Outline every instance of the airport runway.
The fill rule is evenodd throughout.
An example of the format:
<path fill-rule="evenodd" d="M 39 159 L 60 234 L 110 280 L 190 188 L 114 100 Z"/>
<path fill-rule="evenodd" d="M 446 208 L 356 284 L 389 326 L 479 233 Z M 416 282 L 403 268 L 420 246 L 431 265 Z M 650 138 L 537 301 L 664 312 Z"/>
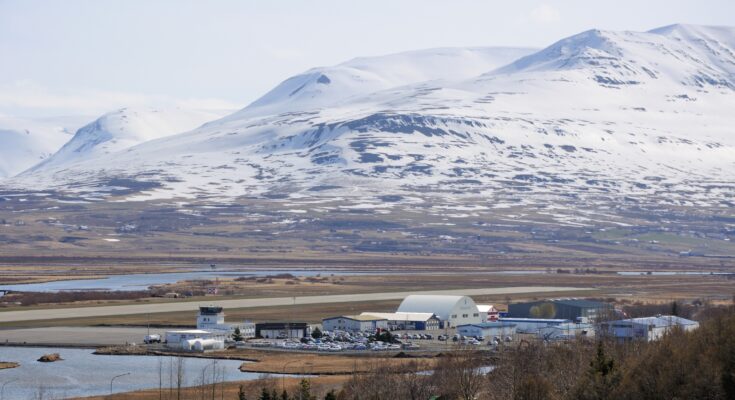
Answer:
<path fill-rule="evenodd" d="M 0 343 L 64 346 L 92 346 L 92 347 L 130 343 L 141 343 L 148 332 L 164 336 L 166 329 L 158 328 L 132 327 L 53 327 L 47 328 L 24 328 L 0 330 Z"/>
<path fill-rule="evenodd" d="M 579 291 L 591 291 L 596 289 L 591 288 L 540 286 L 463 289 L 424 291 L 412 291 L 377 293 L 371 293 L 270 298 L 218 300 L 204 302 L 191 302 L 181 301 L 165 303 L 89 307 L 42 309 L 0 312 L 0 324 L 8 322 L 28 321 L 125 315 L 188 311 L 196 310 L 201 305 L 214 305 L 221 306 L 227 309 L 238 309 L 271 306 L 287 306 L 297 304 L 321 304 L 372 301 L 401 299 L 412 294 L 465 295 L 471 296 L 534 293 L 545 293 Z"/>

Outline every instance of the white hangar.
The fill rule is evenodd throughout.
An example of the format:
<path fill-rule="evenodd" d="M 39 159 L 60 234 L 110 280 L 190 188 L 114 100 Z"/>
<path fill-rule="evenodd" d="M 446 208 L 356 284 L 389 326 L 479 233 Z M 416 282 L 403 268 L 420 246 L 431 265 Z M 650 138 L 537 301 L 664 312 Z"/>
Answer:
<path fill-rule="evenodd" d="M 477 306 L 473 300 L 468 296 L 438 295 L 408 295 L 400 305 L 397 311 L 400 313 L 433 313 L 441 320 L 445 327 L 452 327 L 460 325 L 477 324 L 483 322 Z"/>

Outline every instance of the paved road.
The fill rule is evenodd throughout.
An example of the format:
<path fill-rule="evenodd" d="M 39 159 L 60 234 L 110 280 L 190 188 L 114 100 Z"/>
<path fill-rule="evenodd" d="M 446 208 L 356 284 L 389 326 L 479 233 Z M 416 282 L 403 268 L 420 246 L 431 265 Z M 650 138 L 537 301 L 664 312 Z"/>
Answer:
<path fill-rule="evenodd" d="M 94 346 L 115 345 L 127 343 L 141 343 L 149 330 L 144 327 L 51 327 L 45 328 L 0 329 L 0 343 L 27 343 L 37 345 L 83 345 Z M 164 335 L 167 329 L 151 328 L 150 333 Z"/>
<path fill-rule="evenodd" d="M 519 287 L 488 288 L 401 292 L 373 293 L 292 297 L 246 299 L 224 300 L 207 302 L 206 305 L 214 305 L 221 306 L 227 309 L 237 309 L 270 306 L 285 306 L 294 304 L 318 304 L 371 301 L 402 299 L 410 294 L 432 294 L 455 295 L 498 295 L 528 293 L 543 293 L 596 290 L 591 288 L 561 287 L 531 286 Z M 176 312 L 197 310 L 200 302 L 180 302 L 91 307 L 75 308 L 66 308 L 0 312 L 0 324 L 8 322 L 60 319 L 155 313 Z"/>

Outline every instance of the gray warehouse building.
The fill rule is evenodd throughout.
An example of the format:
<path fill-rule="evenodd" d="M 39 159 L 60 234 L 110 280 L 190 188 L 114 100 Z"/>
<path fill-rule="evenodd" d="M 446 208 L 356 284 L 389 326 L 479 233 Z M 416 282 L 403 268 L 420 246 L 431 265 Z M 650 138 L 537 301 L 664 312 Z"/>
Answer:
<path fill-rule="evenodd" d="M 508 308 L 509 317 L 514 318 L 541 318 L 566 319 L 574 321 L 580 318 L 586 318 L 590 321 L 594 321 L 600 317 L 604 317 L 612 312 L 612 306 L 606 303 L 595 301 L 580 299 L 554 299 L 522 303 L 510 304 Z"/>

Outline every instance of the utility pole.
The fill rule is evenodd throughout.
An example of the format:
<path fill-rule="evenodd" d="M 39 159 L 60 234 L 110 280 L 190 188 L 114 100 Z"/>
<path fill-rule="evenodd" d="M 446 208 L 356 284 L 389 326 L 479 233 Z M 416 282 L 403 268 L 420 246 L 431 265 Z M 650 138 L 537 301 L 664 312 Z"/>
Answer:
<path fill-rule="evenodd" d="M 110 382 L 110 395 L 114 394 L 113 393 L 113 384 L 114 380 L 120 377 L 129 375 L 132 373 L 128 372 L 127 373 L 121 374 L 113 377 Z"/>

